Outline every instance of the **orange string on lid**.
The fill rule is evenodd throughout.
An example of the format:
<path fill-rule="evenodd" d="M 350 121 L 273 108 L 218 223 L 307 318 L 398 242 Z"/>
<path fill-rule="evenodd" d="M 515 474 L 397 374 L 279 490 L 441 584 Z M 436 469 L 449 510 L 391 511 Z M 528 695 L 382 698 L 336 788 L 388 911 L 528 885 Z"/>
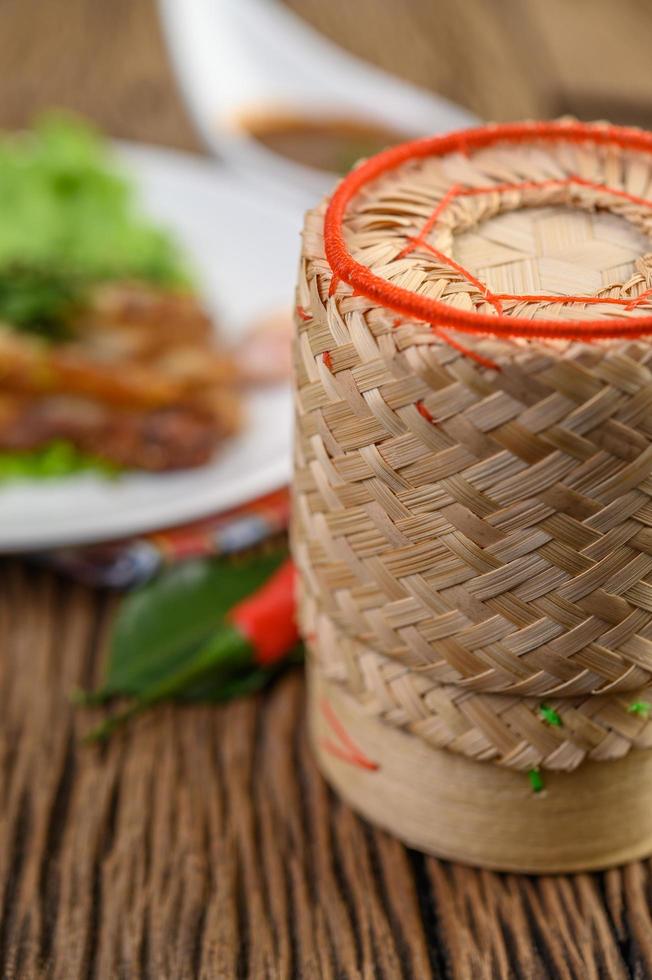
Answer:
<path fill-rule="evenodd" d="M 532 319 L 505 315 L 500 304 L 507 299 L 528 300 L 517 295 L 494 295 L 481 283 L 482 294 L 496 308 L 496 315 L 456 309 L 439 300 L 413 293 L 382 278 L 353 258 L 344 239 L 343 224 L 350 203 L 370 182 L 412 160 L 443 156 L 455 152 L 470 152 L 501 142 L 520 144 L 539 140 L 609 145 L 652 154 L 652 134 L 631 128 L 572 122 L 537 122 L 493 125 L 414 141 L 386 150 L 357 167 L 338 186 L 327 209 L 324 230 L 325 253 L 335 278 L 346 283 L 361 295 L 401 315 L 426 322 L 437 328 L 448 327 L 462 332 L 510 337 L 582 340 L 637 338 L 652 332 L 652 315 L 645 315 L 629 321 L 621 318 L 603 318 L 579 322 L 571 319 Z M 479 281 L 453 260 L 425 242 L 425 237 L 441 213 L 456 197 L 528 187 L 577 185 L 587 187 L 652 209 L 652 201 L 575 176 L 561 180 L 500 185 L 489 188 L 451 188 L 437 206 L 420 233 L 400 254 L 407 255 L 417 247 L 425 247 L 477 286 Z M 560 303 L 616 303 L 610 298 L 569 296 L 553 298 Z M 619 300 L 617 304 L 631 310 L 649 296 L 649 290 L 632 300 Z"/>

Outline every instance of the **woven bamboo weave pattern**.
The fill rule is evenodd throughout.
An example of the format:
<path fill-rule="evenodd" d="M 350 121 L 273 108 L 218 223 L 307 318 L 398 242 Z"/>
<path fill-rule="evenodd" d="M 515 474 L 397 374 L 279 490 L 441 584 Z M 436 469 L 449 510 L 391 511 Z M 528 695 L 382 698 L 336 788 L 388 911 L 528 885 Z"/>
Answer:
<path fill-rule="evenodd" d="M 652 728 L 645 719 L 629 711 L 632 697 L 598 696 L 586 698 L 550 698 L 545 701 L 546 707 L 556 712 L 561 722 L 558 727 L 545 724 L 539 699 L 499 695 L 483 695 L 451 685 L 439 685 L 429 680 L 427 674 L 412 670 L 335 631 L 327 620 L 321 619 L 319 632 L 311 646 L 315 664 L 327 679 L 344 684 L 360 701 L 366 713 L 418 736 L 436 748 L 452 750 L 479 761 L 489 761 L 520 769 L 545 768 L 559 770 L 573 770 L 586 758 L 597 761 L 620 758 L 632 748 L 652 748 Z M 652 690 L 637 693 L 638 700 L 652 699 Z"/>
<path fill-rule="evenodd" d="M 323 250 L 323 205 L 307 216 L 297 302 L 297 423 L 294 550 L 301 573 L 303 630 L 314 636 L 317 662 L 377 714 L 441 747 L 514 767 L 574 768 L 586 757 L 607 760 L 652 743 L 648 718 L 629 710 L 652 683 L 652 349 L 645 338 L 586 342 L 464 335 L 401 318 L 334 279 Z M 344 228 L 351 254 L 385 280 L 456 307 L 491 315 L 575 319 L 648 317 L 652 308 L 652 170 L 650 157 L 611 146 L 567 145 L 561 140 L 553 145 L 494 146 L 472 153 L 411 162 L 362 191 L 348 214 Z M 559 728 L 546 724 L 539 711 L 543 700 L 563 719 Z"/>

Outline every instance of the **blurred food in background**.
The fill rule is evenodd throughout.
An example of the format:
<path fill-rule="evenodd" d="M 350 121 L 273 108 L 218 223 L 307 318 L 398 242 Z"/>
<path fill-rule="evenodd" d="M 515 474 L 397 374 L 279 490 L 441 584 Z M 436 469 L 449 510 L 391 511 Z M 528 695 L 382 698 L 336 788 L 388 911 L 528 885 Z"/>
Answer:
<path fill-rule="evenodd" d="M 167 470 L 203 465 L 223 440 L 237 431 L 240 422 L 235 361 L 224 351 L 194 289 L 184 259 L 172 238 L 138 213 L 129 183 L 121 176 L 101 138 L 77 120 L 51 117 L 26 134 L 4 137 L 0 143 L 0 200 L 3 212 L 0 239 L 0 475 L 59 475 L 89 466 Z"/>
<path fill-rule="evenodd" d="M 84 127 L 77 127 L 100 150 L 102 179 L 90 179 L 91 165 L 71 181 L 69 170 L 79 170 L 78 153 L 66 149 L 65 179 L 47 177 L 46 208 L 29 179 L 25 197 L 34 212 L 25 216 L 28 246 L 47 244 L 47 256 L 73 256 L 70 261 L 35 262 L 32 252 L 20 263 L 6 263 L 7 281 L 14 295 L 2 334 L 0 393 L 4 450 L 0 441 L 0 552 L 75 545 L 105 541 L 193 521 L 246 502 L 284 485 L 289 477 L 292 401 L 288 382 L 291 290 L 298 248 L 297 229 L 282 204 L 214 162 L 138 144 L 105 145 Z M 172 255 L 161 276 L 149 233 L 161 231 Z M 41 125 L 37 133 L 5 138 L 14 146 L 42 146 Z M 123 206 L 115 201 L 115 180 L 129 197 L 129 223 L 117 218 Z M 60 234 L 73 217 L 75 235 Z M 57 134 L 57 142 L 70 143 L 68 131 Z M 76 247 L 83 229 L 84 248 Z"/>
<path fill-rule="evenodd" d="M 233 352 L 238 376 L 245 383 L 256 385 L 282 383 L 290 380 L 292 369 L 291 344 L 294 327 L 292 313 L 289 308 L 281 308 L 255 320 L 251 325 L 244 339 Z"/>

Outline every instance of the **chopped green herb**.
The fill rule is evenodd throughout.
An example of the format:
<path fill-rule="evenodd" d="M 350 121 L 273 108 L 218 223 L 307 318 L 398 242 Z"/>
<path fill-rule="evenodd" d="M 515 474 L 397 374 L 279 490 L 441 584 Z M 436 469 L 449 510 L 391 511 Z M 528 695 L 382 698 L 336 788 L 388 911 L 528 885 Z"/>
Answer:
<path fill-rule="evenodd" d="M 544 788 L 544 781 L 539 769 L 535 768 L 528 771 L 528 777 L 532 790 L 536 793 L 540 793 Z"/>
<path fill-rule="evenodd" d="M 541 704 L 538 710 L 540 717 L 550 725 L 555 727 L 559 727 L 563 725 L 561 717 L 557 711 L 544 704 Z"/>
<path fill-rule="evenodd" d="M 54 478 L 71 475 L 86 471 L 98 472 L 105 476 L 113 476 L 119 473 L 119 468 L 104 460 L 90 454 L 83 453 L 66 441 L 54 441 L 46 447 L 31 451 L 0 451 L 0 483 L 24 480 Z"/>
<path fill-rule="evenodd" d="M 71 318 L 83 297 L 82 283 L 73 276 L 51 269 L 21 266 L 8 266 L 0 269 L 0 320 L 22 330 L 26 330 L 52 340 L 64 339 L 69 335 Z"/>
<path fill-rule="evenodd" d="M 638 715 L 644 718 L 648 717 L 652 708 L 652 704 L 643 700 L 638 700 L 628 705 L 628 712 Z"/>

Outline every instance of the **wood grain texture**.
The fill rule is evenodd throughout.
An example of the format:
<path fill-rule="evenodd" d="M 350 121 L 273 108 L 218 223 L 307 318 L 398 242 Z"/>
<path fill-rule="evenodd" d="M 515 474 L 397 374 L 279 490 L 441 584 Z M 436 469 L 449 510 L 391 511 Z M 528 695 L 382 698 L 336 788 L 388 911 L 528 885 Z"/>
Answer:
<path fill-rule="evenodd" d="M 650 46 L 652 38 L 652 7 L 643 0 L 586 0 L 542 2 L 538 0 L 400 0 L 356 0 L 355 4 L 342 0 L 284 0 L 288 5 L 333 39 L 363 57 L 467 106 L 484 120 L 500 120 L 553 116 L 571 112 L 585 119 L 608 118 L 614 123 L 650 125 L 652 121 Z"/>
<path fill-rule="evenodd" d="M 79 739 L 95 715 L 75 711 L 68 702 L 71 691 L 96 679 L 114 603 L 48 575 L 7 562 L 0 566 L 0 697 L 1 739 L 0 876 L 3 898 L 0 925 L 0 975 L 4 978 L 168 978 L 271 977 L 378 978 L 643 977 L 652 972 L 652 927 L 648 898 L 652 880 L 649 861 L 599 875 L 529 878 L 473 870 L 417 855 L 363 822 L 334 798 L 317 772 L 305 740 L 303 680 L 299 671 L 289 675 L 266 696 L 218 708 L 161 709 L 103 748 L 81 746 Z"/>
<path fill-rule="evenodd" d="M 27 126 L 42 109 L 54 106 L 64 107 L 92 118 L 113 136 L 198 150 L 199 141 L 184 110 L 166 54 L 153 0 L 4 0 L 0 5 L 0 63 L 2 67 L 2 84 L 0 94 L 0 127 Z"/>
<path fill-rule="evenodd" d="M 161 709 L 103 749 L 82 747 L 78 740 L 97 715 L 72 710 L 69 692 L 98 677 L 114 602 L 16 562 L 0 563 L 0 976 L 5 980 L 252 978 L 419 978 L 641 978 L 652 975 L 652 866 L 648 861 L 601 875 L 532 879 L 481 872 L 419 856 L 359 820 L 330 794 L 311 761 L 305 738 L 302 677 L 290 674 L 268 696 L 219 708 Z M 585 38 L 586 24 L 603 45 L 617 34 L 622 78 L 633 78 L 625 40 L 646 24 L 647 8 L 638 0 L 621 0 L 608 25 L 595 23 L 592 4 L 406 1 L 398 18 L 393 0 L 291 0 L 291 4 L 361 53 L 458 99 L 482 115 L 495 118 L 561 111 L 580 88 L 572 56 L 559 69 L 548 48 L 531 44 L 534 16 L 564 16 L 565 29 Z M 5 0 L 0 6 L 0 125 L 23 125 L 46 105 L 65 104 L 89 114 L 115 135 L 198 149 L 197 141 L 176 94 L 150 0 Z M 637 55 L 637 77 L 629 88 L 642 114 L 651 64 Z"/>

